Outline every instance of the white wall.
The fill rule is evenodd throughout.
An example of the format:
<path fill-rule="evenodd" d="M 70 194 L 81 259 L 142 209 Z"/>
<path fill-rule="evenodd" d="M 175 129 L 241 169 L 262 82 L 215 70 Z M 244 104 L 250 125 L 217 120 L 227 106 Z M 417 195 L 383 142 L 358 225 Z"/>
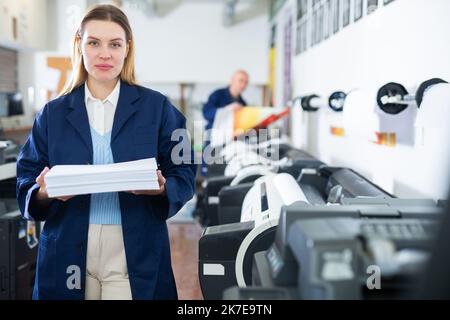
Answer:
<path fill-rule="evenodd" d="M 53 3 L 55 15 L 53 22 L 56 31 L 54 35 L 56 43 L 55 50 L 59 53 L 69 55 L 71 54 L 72 39 L 86 10 L 87 6 L 86 0 L 47 0 Z M 50 51 L 50 48 L 46 49 Z"/>
<path fill-rule="evenodd" d="M 348 91 L 354 88 L 377 88 L 385 83 L 392 81 L 402 83 L 408 87 L 416 85 L 429 78 L 438 77 L 450 80 L 450 41 L 448 41 L 450 0 L 397 0 L 343 29 L 337 34 L 294 58 L 294 95 L 316 93 L 325 96 L 336 90 Z M 447 186 L 450 165 L 447 160 L 449 151 L 449 137 L 436 132 L 428 132 L 426 140 L 423 145 L 416 142 L 415 146 L 400 146 L 389 148 L 350 138 L 334 138 L 329 133 L 329 112 L 323 109 L 320 113 L 308 116 L 308 127 L 307 149 L 315 155 L 332 165 L 350 166 L 399 196 L 406 197 L 428 196 L 438 198 L 447 196 Z M 294 143 L 302 131 L 299 119 L 293 119 L 296 126 L 293 133 Z"/>
<path fill-rule="evenodd" d="M 47 47 L 47 34 L 46 21 L 47 17 L 46 13 L 47 5 L 47 0 L 0 0 L 0 45 L 25 50 L 43 49 Z M 13 25 L 12 21 L 13 17 L 17 19 L 17 39 L 13 39 Z"/>
<path fill-rule="evenodd" d="M 34 65 L 34 54 L 31 52 L 20 52 L 18 56 L 18 64 L 19 66 L 18 70 L 19 90 L 22 94 L 23 98 L 24 110 L 24 115 L 19 123 L 15 122 L 12 126 L 15 127 L 31 125 L 35 114 L 33 109 L 36 101 L 36 90 L 35 92 L 36 75 Z"/>
<path fill-rule="evenodd" d="M 248 70 L 252 82 L 260 84 L 267 83 L 268 69 L 268 45 L 267 14 L 239 23 L 231 27 L 225 27 L 222 22 L 223 1 L 202 2 L 187 2 L 182 4 L 162 19 L 156 18 L 149 19 L 144 13 L 130 7 L 124 8 L 132 25 L 136 40 L 136 62 L 139 81 L 161 83 L 170 82 L 227 83 L 231 74 L 235 69 L 242 68 Z"/>
<path fill-rule="evenodd" d="M 47 26 L 47 41 L 45 46 L 38 51 L 26 52 L 19 53 L 19 86 L 25 98 L 26 114 L 21 125 L 28 125 L 33 122 L 35 113 L 43 107 L 47 101 L 47 90 L 49 86 L 47 75 L 47 57 L 69 57 L 71 53 L 71 48 L 72 38 L 86 9 L 86 0 L 43 0 L 47 2 L 47 15 L 48 19 L 45 23 Z"/>
<path fill-rule="evenodd" d="M 360 86 L 378 86 L 390 81 L 396 81 L 409 85 L 437 75 L 450 80 L 450 62 L 448 55 L 450 48 L 450 41 L 447 41 L 450 24 L 448 17 L 450 10 L 450 1 L 444 0 L 397 0 L 387 6 L 379 8 L 376 12 L 349 26 L 342 30 L 336 35 L 298 56 L 295 60 L 295 68 L 297 72 L 297 79 L 296 90 L 304 92 L 321 90 L 327 92 L 338 87 L 348 89 Z"/>
<path fill-rule="evenodd" d="M 292 0 L 289 0 L 281 10 L 278 13 L 274 18 L 271 23 L 270 27 L 265 27 L 270 31 L 272 24 L 277 26 L 275 37 L 275 81 L 276 83 L 274 95 L 274 102 L 277 107 L 283 107 L 283 94 L 285 85 L 284 82 L 284 73 L 285 63 L 284 59 L 285 35 L 285 27 L 290 17 L 291 17 L 293 22 L 293 26 L 295 26 L 296 16 L 295 11 L 296 13 L 296 1 Z M 293 30 L 293 35 L 292 39 L 293 47 L 292 49 L 295 53 L 295 30 Z"/>
<path fill-rule="evenodd" d="M 39 50 L 48 49 L 52 42 L 49 37 L 50 29 L 47 24 L 48 12 L 48 5 L 47 0 L 0 0 L 0 46 L 7 47 L 18 51 L 18 83 L 19 91 L 23 94 L 24 101 L 25 116 L 18 116 L 6 119 L 2 119 L 2 125 L 6 128 L 16 127 L 29 124 L 34 116 L 31 104 L 34 100 L 34 96 L 30 96 L 28 88 L 34 86 L 36 82 L 36 76 L 34 68 L 34 53 Z M 14 39 L 13 34 L 12 19 L 14 16 L 17 20 L 17 39 Z"/>
<path fill-rule="evenodd" d="M 233 71 L 239 68 L 247 69 L 251 77 L 251 84 L 244 96 L 250 104 L 260 105 L 262 101 L 262 92 L 259 85 L 267 83 L 268 51 L 267 10 L 262 14 L 256 14 L 267 7 L 263 3 L 253 11 L 246 7 L 252 2 L 245 2 L 244 8 L 238 7 L 239 18 L 245 17 L 239 14 L 243 12 L 249 13 L 246 19 L 230 27 L 224 27 L 222 17 L 224 6 L 222 1 L 198 2 L 187 1 L 163 17 L 149 17 L 126 3 L 123 9 L 128 16 L 136 38 L 136 69 L 139 82 L 145 85 L 167 93 L 174 99 L 179 99 L 178 82 L 197 83 L 197 89 L 194 93 L 193 100 L 198 103 L 204 102 L 213 88 L 227 85 Z M 47 16 L 41 13 L 42 9 L 36 10 L 40 20 L 47 20 L 48 40 L 39 53 L 23 53 L 20 58 L 19 72 L 22 92 L 27 92 L 30 85 L 35 88 L 34 106 L 27 106 L 27 113 L 31 116 L 25 123 L 29 122 L 34 111 L 44 105 L 45 99 L 43 95 L 45 84 L 45 55 L 69 56 L 72 36 L 89 2 L 85 0 L 35 0 L 47 3 Z M 4 3 L 16 3 L 12 0 L 0 0 L 0 4 Z"/>

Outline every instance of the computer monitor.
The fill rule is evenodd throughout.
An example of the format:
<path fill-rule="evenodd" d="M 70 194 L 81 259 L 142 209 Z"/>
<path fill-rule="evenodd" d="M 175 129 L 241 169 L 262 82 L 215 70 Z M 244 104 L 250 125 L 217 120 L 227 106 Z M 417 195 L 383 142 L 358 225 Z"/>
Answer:
<path fill-rule="evenodd" d="M 16 93 L 12 93 L 8 94 L 8 116 L 24 115 L 22 94 L 21 94 L 17 92 Z"/>
<path fill-rule="evenodd" d="M 0 117 L 8 117 L 12 116 L 23 115 L 24 114 L 23 105 L 22 95 L 18 92 L 14 93 L 6 93 L 0 92 Z"/>

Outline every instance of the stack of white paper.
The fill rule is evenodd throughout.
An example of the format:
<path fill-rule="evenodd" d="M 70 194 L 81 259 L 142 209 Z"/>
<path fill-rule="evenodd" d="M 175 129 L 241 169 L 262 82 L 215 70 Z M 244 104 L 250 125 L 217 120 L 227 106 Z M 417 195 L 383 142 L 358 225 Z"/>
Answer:
<path fill-rule="evenodd" d="M 103 165 L 58 165 L 53 167 L 45 176 L 45 180 L 49 197 L 56 197 L 87 194 L 97 193 L 127 191 L 138 190 L 158 190 L 157 165 L 154 158 Z"/>
<path fill-rule="evenodd" d="M 215 115 L 213 126 L 211 132 L 210 141 L 211 147 L 216 147 L 221 146 L 228 143 L 233 139 L 234 127 L 234 110 L 232 105 L 229 105 L 218 109 Z"/>

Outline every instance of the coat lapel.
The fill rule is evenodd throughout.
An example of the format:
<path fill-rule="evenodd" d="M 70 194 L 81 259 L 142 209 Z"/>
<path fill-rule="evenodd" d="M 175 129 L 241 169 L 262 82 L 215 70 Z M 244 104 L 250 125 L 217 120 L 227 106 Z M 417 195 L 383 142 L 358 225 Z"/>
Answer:
<path fill-rule="evenodd" d="M 73 91 L 72 99 L 68 107 L 69 108 L 69 112 L 66 117 L 66 118 L 78 133 L 81 137 L 90 154 L 91 162 L 92 162 L 93 149 L 88 116 L 85 104 L 84 97 L 84 84 Z"/>
<path fill-rule="evenodd" d="M 112 143 L 121 129 L 131 117 L 137 110 L 137 104 L 135 103 L 140 97 L 139 93 L 135 86 L 131 86 L 123 81 L 121 81 L 120 94 L 117 107 L 115 112 L 113 125 L 111 137 L 111 143 Z"/>
<path fill-rule="evenodd" d="M 84 85 L 83 85 L 73 91 L 69 106 L 69 112 L 66 117 L 70 124 L 71 124 L 81 137 L 90 154 L 91 161 L 92 163 L 93 152 L 92 139 L 90 131 L 89 121 L 84 99 Z M 126 123 L 137 110 L 137 106 L 136 102 L 140 96 L 135 86 L 131 86 L 125 82 L 121 81 L 120 95 L 115 113 L 111 137 L 111 144 L 119 132 Z"/>

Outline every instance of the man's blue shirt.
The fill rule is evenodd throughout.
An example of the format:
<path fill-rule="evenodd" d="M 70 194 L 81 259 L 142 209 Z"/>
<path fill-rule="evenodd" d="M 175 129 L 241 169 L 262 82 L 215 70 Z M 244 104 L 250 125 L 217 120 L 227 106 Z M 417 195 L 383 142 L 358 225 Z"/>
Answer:
<path fill-rule="evenodd" d="M 235 102 L 239 103 L 244 106 L 248 105 L 247 104 L 244 99 L 240 96 L 238 98 L 234 98 L 231 94 L 228 87 L 220 89 L 213 92 L 210 96 L 207 102 L 203 108 L 203 116 L 207 121 L 206 130 L 211 129 L 213 125 L 215 116 L 217 110 Z"/>

